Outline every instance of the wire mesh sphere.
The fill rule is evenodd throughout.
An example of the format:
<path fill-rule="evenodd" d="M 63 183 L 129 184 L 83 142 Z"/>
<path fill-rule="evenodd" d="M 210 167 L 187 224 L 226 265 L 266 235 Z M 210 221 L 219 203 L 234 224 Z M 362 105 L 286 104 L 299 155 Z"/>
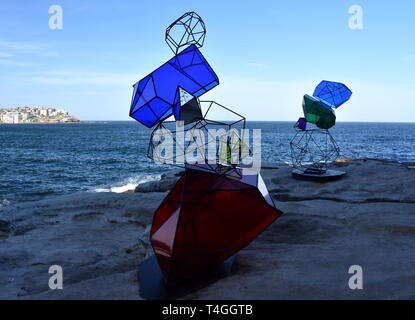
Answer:
<path fill-rule="evenodd" d="M 303 170 L 312 169 L 326 171 L 328 163 L 329 163 L 337 159 L 340 155 L 340 150 L 336 142 L 328 130 L 318 129 L 313 129 L 309 130 L 298 130 L 290 143 L 292 164 L 295 168 Z"/>
<path fill-rule="evenodd" d="M 193 12 L 187 12 L 177 19 L 171 25 L 167 27 L 165 37 L 166 42 L 175 54 L 176 54 L 183 48 L 188 46 L 192 44 L 196 45 L 198 48 L 202 47 L 205 39 L 206 32 L 206 28 L 204 23 L 201 17 L 197 13 Z"/>
<path fill-rule="evenodd" d="M 245 118 L 229 109 L 213 101 L 198 101 L 203 111 L 203 118 L 189 123 L 174 121 L 164 121 L 158 124 L 153 131 L 149 140 L 148 157 L 158 163 L 164 163 L 178 166 L 202 164 L 204 168 L 209 167 L 213 170 L 220 169 L 217 165 L 230 166 L 234 166 L 240 163 L 244 159 L 252 155 L 252 151 L 249 149 L 248 142 L 249 137 L 245 137 Z M 210 120 L 210 115 L 215 115 L 218 114 L 227 114 L 228 121 L 222 121 Z"/>

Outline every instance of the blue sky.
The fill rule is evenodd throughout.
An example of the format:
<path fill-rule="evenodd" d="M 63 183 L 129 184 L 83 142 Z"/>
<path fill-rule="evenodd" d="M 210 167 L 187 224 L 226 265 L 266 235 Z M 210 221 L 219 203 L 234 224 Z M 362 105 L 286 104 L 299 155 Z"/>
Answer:
<path fill-rule="evenodd" d="M 221 84 L 203 97 L 211 99 L 231 107 L 251 120 L 296 120 L 302 113 L 301 105 L 302 95 L 313 92 L 315 86 L 323 79 L 344 82 L 355 92 L 350 101 L 337 110 L 338 121 L 396 121 L 415 122 L 415 40 L 415 2 L 411 0 L 392 1 L 372 0 L 298 0 L 286 1 L 270 0 L 242 1 L 226 0 L 198 1 L 120 0 L 116 1 L 44 0 L 1 0 L 0 5 L 0 107 L 12 107 L 22 105 L 47 105 L 66 109 L 83 120 L 127 120 L 132 90 L 132 84 L 171 58 L 172 53 L 164 40 L 165 27 L 186 11 L 196 11 L 204 20 L 208 29 L 205 44 L 201 50 L 219 77 Z M 63 8 L 63 30 L 49 30 L 49 7 L 56 4 Z M 360 5 L 363 10 L 363 30 L 349 29 L 350 5 Z"/>

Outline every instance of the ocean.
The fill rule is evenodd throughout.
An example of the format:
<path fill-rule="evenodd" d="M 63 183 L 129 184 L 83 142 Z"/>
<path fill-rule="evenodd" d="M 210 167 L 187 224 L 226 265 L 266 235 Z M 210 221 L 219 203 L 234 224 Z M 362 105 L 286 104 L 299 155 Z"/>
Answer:
<path fill-rule="evenodd" d="M 133 121 L 111 121 L 105 122 L 70 124 L 46 124 L 0 125 L 0 207 L 16 203 L 43 199 L 50 196 L 67 194 L 81 191 L 96 192 L 122 192 L 133 189 L 139 183 L 159 178 L 161 173 L 172 168 L 166 165 L 157 165 L 147 158 L 147 146 L 151 130 Z M 330 131 L 341 149 L 341 158 L 360 158 L 367 157 L 409 162 L 415 161 L 415 123 L 339 123 Z M 247 128 L 262 129 L 262 160 L 273 162 L 290 162 L 290 152 L 289 143 L 295 132 L 293 128 L 294 122 L 247 122 Z"/>

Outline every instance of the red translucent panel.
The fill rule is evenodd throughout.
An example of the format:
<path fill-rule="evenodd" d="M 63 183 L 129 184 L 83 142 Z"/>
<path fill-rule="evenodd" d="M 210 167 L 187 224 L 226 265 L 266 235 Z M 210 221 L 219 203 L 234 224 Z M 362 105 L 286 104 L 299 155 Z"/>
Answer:
<path fill-rule="evenodd" d="M 168 268 L 170 260 L 172 256 L 175 237 L 179 214 L 179 210 L 176 210 L 176 212 L 168 218 L 168 220 L 154 233 L 152 237 L 152 242 L 153 248 L 155 252 L 159 259 L 159 263 L 162 269 Z"/>
<path fill-rule="evenodd" d="M 187 169 L 183 175 L 155 213 L 153 225 L 151 232 L 151 241 L 161 268 L 167 276 L 167 281 L 176 281 L 220 263 L 247 245 L 278 217 L 282 214 L 266 197 L 270 197 L 261 182 L 261 191 L 254 185 L 242 183 L 245 178 L 242 171 L 242 179 L 229 178 L 226 174 L 220 174 L 191 169 Z M 249 176 L 246 181 L 250 182 L 259 180 L 258 176 Z"/>

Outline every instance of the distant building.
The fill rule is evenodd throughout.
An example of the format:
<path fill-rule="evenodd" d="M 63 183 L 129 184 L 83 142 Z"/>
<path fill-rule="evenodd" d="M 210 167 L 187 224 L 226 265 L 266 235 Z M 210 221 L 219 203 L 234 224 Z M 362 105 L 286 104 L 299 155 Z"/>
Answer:
<path fill-rule="evenodd" d="M 18 112 L 12 112 L 11 111 L 10 116 L 12 123 L 19 123 L 19 121 L 20 117 Z"/>
<path fill-rule="evenodd" d="M 33 123 L 35 122 L 40 123 L 45 122 L 52 123 L 75 122 L 80 122 L 77 118 L 69 115 L 68 111 L 61 109 L 52 108 L 45 106 L 36 107 L 32 107 L 24 106 L 25 107 L 9 108 L 0 108 L 0 123 Z"/>
<path fill-rule="evenodd" d="M 26 113 L 20 113 L 20 118 L 22 122 L 24 122 L 28 119 L 28 115 L 30 114 Z"/>

